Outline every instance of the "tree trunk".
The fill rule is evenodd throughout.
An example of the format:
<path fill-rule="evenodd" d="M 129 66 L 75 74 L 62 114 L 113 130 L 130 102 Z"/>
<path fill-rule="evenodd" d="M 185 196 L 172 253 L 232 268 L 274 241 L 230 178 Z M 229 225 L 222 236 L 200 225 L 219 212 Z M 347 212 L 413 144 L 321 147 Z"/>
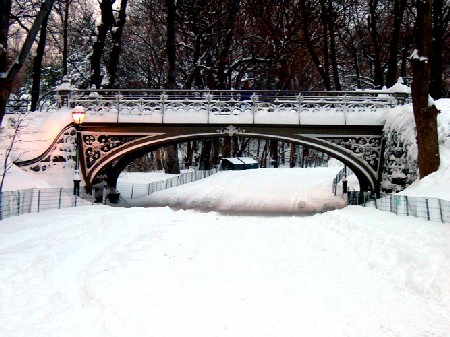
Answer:
<path fill-rule="evenodd" d="M 212 143 L 213 148 L 211 160 L 211 165 L 218 165 L 219 163 L 219 157 L 220 143 L 220 139 L 218 138 L 214 138 L 212 141 L 213 145 Z"/>
<path fill-rule="evenodd" d="M 447 3 L 446 8 L 444 5 L 443 0 L 433 0 L 433 17 L 431 63 L 430 66 L 430 94 L 434 99 L 438 99 L 444 97 L 444 89 L 443 74 L 445 74 L 444 67 L 444 61 L 443 57 L 446 44 L 445 37 L 446 32 L 448 29 L 450 17 L 450 4 Z"/>
<path fill-rule="evenodd" d="M 50 12 L 48 12 L 42 23 L 39 36 L 39 40 L 38 45 L 36 51 L 36 55 L 33 61 L 33 77 L 31 95 L 31 105 L 30 110 L 35 112 L 40 94 L 41 77 L 43 56 L 44 56 L 47 37 L 47 26 Z"/>
<path fill-rule="evenodd" d="M 165 156 L 164 167 L 165 173 L 172 174 L 178 174 L 180 173 L 180 169 L 178 155 L 178 149 L 177 144 L 172 144 L 165 147 Z"/>
<path fill-rule="evenodd" d="M 430 105 L 429 98 L 430 65 L 429 60 L 431 49 L 431 12 L 432 0 L 423 0 L 416 3 L 417 8 L 416 31 L 416 49 L 412 55 L 411 60 L 413 71 L 412 93 L 413 107 L 417 132 L 418 159 L 420 179 L 424 177 L 438 169 L 440 163 L 437 124 L 437 116 L 438 110 L 434 105 Z"/>
<path fill-rule="evenodd" d="M 275 168 L 278 168 L 279 164 L 278 147 L 278 141 L 276 140 L 270 140 L 270 161 L 271 161 L 270 165 Z"/>
<path fill-rule="evenodd" d="M 267 166 L 267 159 L 268 145 L 268 141 L 270 141 L 266 139 L 265 142 L 262 153 L 260 163 L 260 167 L 262 168 L 266 168 Z"/>
<path fill-rule="evenodd" d="M 160 148 L 155 151 L 156 169 L 159 171 L 163 169 L 163 165 L 161 157 L 162 157 L 161 154 L 163 150 L 164 149 Z"/>
<path fill-rule="evenodd" d="M 222 156 L 223 158 L 227 158 L 231 157 L 231 137 L 226 136 L 226 137 L 223 138 L 223 143 L 221 153 L 222 151 Z"/>
<path fill-rule="evenodd" d="M 211 139 L 204 139 L 202 142 L 202 147 L 200 157 L 200 169 L 203 170 L 208 170 L 210 169 L 210 165 L 211 149 L 212 143 Z"/>
<path fill-rule="evenodd" d="M 0 50 L 0 73 L 5 73 L 7 69 L 8 63 L 7 58 L 7 53 L 9 26 L 10 15 L 12 3 L 11 0 L 0 0 L 0 45 L 3 46 Z"/>
<path fill-rule="evenodd" d="M 218 63 L 218 89 L 227 89 L 227 68 L 229 61 L 229 54 L 231 47 L 233 36 L 233 28 L 235 20 L 236 13 L 240 2 L 240 0 L 231 0 L 231 5 L 225 14 L 224 24 L 225 26 L 225 39 L 222 48 L 221 47 Z"/>
<path fill-rule="evenodd" d="M 310 9 L 306 7 L 306 0 L 301 0 L 301 8 L 303 16 L 302 21 L 302 25 L 303 33 L 308 50 L 313 61 L 322 79 L 324 86 L 326 90 L 331 90 L 331 81 L 328 73 L 324 66 L 321 62 L 314 47 L 309 29 L 309 21 L 308 23 L 309 18 L 308 13 Z"/>
<path fill-rule="evenodd" d="M 328 0 L 327 12 L 328 22 L 328 28 L 330 35 L 330 55 L 333 73 L 333 77 L 335 86 L 335 90 L 340 91 L 342 90 L 342 87 L 340 81 L 338 64 L 337 59 L 337 54 L 335 36 L 335 14 L 334 16 L 332 1 Z"/>
<path fill-rule="evenodd" d="M 295 157 L 296 147 L 294 143 L 291 143 L 290 146 L 290 155 L 289 160 L 290 164 L 290 168 L 294 168 L 295 166 L 295 161 L 296 155 Z"/>
<path fill-rule="evenodd" d="M 392 33 L 392 37 L 390 42 L 389 53 L 388 65 L 386 77 L 386 86 L 389 87 L 393 86 L 397 81 L 398 70 L 398 66 L 399 42 L 401 26 L 403 21 L 404 12 L 406 8 L 407 0 L 394 0 L 394 14 L 393 12 L 394 19 L 394 25 Z"/>
<path fill-rule="evenodd" d="M 118 18 L 114 24 L 111 31 L 112 45 L 109 56 L 109 60 L 107 66 L 107 71 L 109 79 L 109 83 L 105 86 L 108 88 L 114 88 L 116 84 L 117 72 L 118 67 L 122 50 L 122 39 L 123 31 L 126 20 L 126 11 L 128 0 L 121 0 L 120 8 L 118 14 Z"/>
<path fill-rule="evenodd" d="M 19 55 L 14 64 L 10 65 L 8 63 L 7 53 L 8 39 L 7 33 L 9 28 L 4 26 L 9 24 L 9 16 L 11 8 L 11 2 L 8 0 L 0 0 L 0 9 L 2 9 L 0 16 L 0 37 L 3 47 L 0 53 L 0 72 L 3 76 L 0 76 L 0 124 L 1 126 L 6 110 L 6 104 L 12 89 L 12 86 L 18 74 L 24 66 L 43 21 L 51 10 L 54 0 L 45 0 L 42 4 L 38 13 L 22 45 Z M 3 10 L 8 11 L 6 16 Z M 7 17 L 7 22 L 2 21 Z M 6 37 L 2 35 L 6 33 Z"/>
<path fill-rule="evenodd" d="M 167 38 L 166 42 L 167 64 L 167 73 L 166 88 L 173 89 L 177 87 L 176 80 L 176 34 L 175 30 L 176 16 L 176 5 L 175 0 L 166 0 L 167 12 Z M 170 154 L 166 158 L 165 166 L 168 170 L 166 168 L 166 173 L 171 173 L 176 174 L 180 173 L 179 163 L 178 158 L 178 147 L 175 145 L 170 145 L 166 147 L 166 154 Z"/>
<path fill-rule="evenodd" d="M 185 167 L 186 165 L 185 169 L 187 169 L 193 165 L 193 160 L 194 146 L 193 141 L 187 141 L 187 146 L 186 144 L 187 150 L 186 149 Z"/>
<path fill-rule="evenodd" d="M 173 89 L 177 87 L 176 82 L 176 29 L 175 25 L 176 21 L 176 5 L 175 0 L 166 0 L 167 12 L 167 38 L 166 42 L 167 64 L 167 79 L 166 88 Z"/>
<path fill-rule="evenodd" d="M 384 83 L 383 68 L 381 60 L 381 49 L 379 39 L 378 27 L 377 8 L 379 0 L 369 0 L 369 10 L 370 14 L 369 19 L 369 31 L 372 42 L 373 52 L 373 70 L 374 84 L 375 88 L 381 89 L 383 87 Z"/>
<path fill-rule="evenodd" d="M 71 0 L 65 0 L 64 3 L 64 7 L 63 28 L 63 56 L 62 54 L 63 60 L 63 76 L 66 76 L 68 73 L 68 36 L 69 16 L 69 12 Z"/>
<path fill-rule="evenodd" d="M 105 45 L 107 34 L 114 21 L 112 10 L 112 6 L 113 4 L 111 0 L 102 0 L 100 4 L 101 14 L 101 22 L 97 28 L 97 35 L 95 43 L 94 41 L 93 49 L 91 57 L 91 77 L 90 82 L 91 86 L 95 86 L 96 88 L 100 88 L 102 84 L 102 76 L 101 71 L 102 59 L 104 52 Z"/>

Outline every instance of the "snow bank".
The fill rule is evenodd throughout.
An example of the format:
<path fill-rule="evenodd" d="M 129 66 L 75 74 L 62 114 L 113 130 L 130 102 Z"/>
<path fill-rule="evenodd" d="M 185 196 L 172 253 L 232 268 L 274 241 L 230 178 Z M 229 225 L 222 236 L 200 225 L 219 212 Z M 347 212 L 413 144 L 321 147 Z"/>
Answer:
<path fill-rule="evenodd" d="M 345 199 L 340 195 L 333 197 L 331 190 L 331 186 L 333 179 L 338 171 L 337 167 L 307 168 L 264 169 L 220 172 L 208 178 L 184 185 L 177 188 L 154 193 L 147 197 L 132 202 L 137 206 L 170 206 L 187 209 L 214 210 L 222 212 L 245 213 L 261 213 L 300 214 L 311 213 L 344 207 L 346 203 Z"/>

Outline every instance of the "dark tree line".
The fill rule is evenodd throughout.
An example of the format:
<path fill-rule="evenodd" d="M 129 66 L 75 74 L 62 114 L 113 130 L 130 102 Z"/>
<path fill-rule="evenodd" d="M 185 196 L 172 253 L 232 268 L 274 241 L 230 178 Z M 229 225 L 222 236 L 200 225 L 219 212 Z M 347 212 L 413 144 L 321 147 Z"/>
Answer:
<path fill-rule="evenodd" d="M 349 0 L 343 1 L 321 0 L 149 0 L 101 0 L 97 9 L 92 8 L 93 3 L 83 0 L 56 0 L 52 11 L 39 27 L 34 66 L 29 65 L 30 75 L 35 77 L 32 92 L 39 96 L 40 69 L 47 66 L 59 69 L 63 75 L 68 74 L 78 87 L 187 88 L 227 89 L 239 87 L 243 78 L 252 78 L 255 89 L 332 90 L 391 87 L 400 76 L 409 81 L 412 77 L 412 66 L 408 59 L 414 49 L 414 30 L 417 13 L 416 0 Z M 0 53 L 0 66 L 3 74 L 18 50 L 12 44 L 20 44 L 23 35 L 28 32 L 42 4 L 48 1 L 1 0 L 0 43 L 9 51 Z M 432 5 L 432 38 L 430 80 L 430 92 L 434 98 L 446 96 L 448 89 L 444 84 L 449 72 L 449 27 L 450 3 L 444 0 L 433 0 Z"/>
<path fill-rule="evenodd" d="M 450 59 L 450 3 L 445 0 L 224 0 L 101 0 L 94 2 L 87 0 L 0 0 L 0 124 L 3 118 L 6 103 L 10 94 L 21 90 L 31 92 L 33 110 L 43 89 L 54 85 L 64 75 L 70 76 L 74 85 L 83 88 L 91 87 L 162 88 L 195 88 L 228 89 L 240 87 L 243 78 L 251 78 L 255 89 L 336 90 L 392 86 L 400 76 L 408 81 L 427 82 L 426 89 L 434 99 L 447 96 Z M 427 37 L 429 45 L 425 50 L 428 62 L 424 73 L 409 57 Z M 205 153 L 219 147 L 211 141 L 204 141 Z M 228 140 L 221 150 L 227 152 L 231 145 Z M 426 31 L 422 27 L 429 27 L 429 35 L 418 34 Z M 428 19 L 422 19 L 425 6 Z M 32 50 L 33 58 L 26 58 Z M 49 76 L 50 71 L 60 76 Z M 173 153 L 166 151 L 171 158 Z"/>

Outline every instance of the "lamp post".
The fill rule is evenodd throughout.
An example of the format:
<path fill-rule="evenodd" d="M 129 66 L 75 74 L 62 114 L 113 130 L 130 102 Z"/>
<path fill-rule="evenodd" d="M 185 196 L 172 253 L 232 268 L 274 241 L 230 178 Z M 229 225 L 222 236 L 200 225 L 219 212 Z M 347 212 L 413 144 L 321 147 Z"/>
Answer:
<path fill-rule="evenodd" d="M 86 116 L 83 106 L 76 106 L 72 112 L 72 116 L 74 124 L 76 131 L 76 138 L 75 147 L 76 155 L 75 168 L 75 172 L 73 178 L 74 187 L 73 190 L 73 195 L 79 196 L 79 190 L 81 179 L 79 172 L 79 153 L 81 141 L 81 134 L 80 127 L 84 120 Z"/>

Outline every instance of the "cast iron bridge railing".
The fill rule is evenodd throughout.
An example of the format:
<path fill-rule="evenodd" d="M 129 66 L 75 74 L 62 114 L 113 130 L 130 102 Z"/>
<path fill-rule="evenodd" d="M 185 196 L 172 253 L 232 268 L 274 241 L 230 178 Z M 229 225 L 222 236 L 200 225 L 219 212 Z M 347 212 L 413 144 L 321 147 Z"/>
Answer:
<path fill-rule="evenodd" d="M 329 125 L 382 125 L 382 115 L 385 110 L 405 103 L 409 96 L 402 93 L 391 93 L 384 91 L 358 91 L 322 92 L 276 91 L 256 90 L 249 92 L 237 90 L 131 90 L 106 89 L 102 90 L 79 90 L 52 92 L 41 100 L 41 109 L 46 110 L 46 98 L 57 98 L 64 105 L 75 106 L 82 105 L 87 113 L 87 122 L 146 123 L 168 124 L 175 123 L 190 123 L 213 124 L 220 123 L 262 124 Z"/>

